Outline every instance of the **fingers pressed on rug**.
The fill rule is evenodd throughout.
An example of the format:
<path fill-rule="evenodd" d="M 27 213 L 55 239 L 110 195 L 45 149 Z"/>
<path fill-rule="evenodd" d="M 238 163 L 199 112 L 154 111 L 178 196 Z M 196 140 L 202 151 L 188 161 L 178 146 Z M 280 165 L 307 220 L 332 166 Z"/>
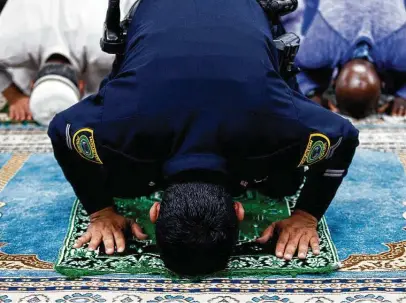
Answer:
<path fill-rule="evenodd" d="M 320 245 L 319 247 L 320 240 L 318 234 L 316 234 L 312 239 L 311 237 L 310 243 L 311 249 L 312 247 L 313 254 L 318 255 L 320 254 Z"/>
<path fill-rule="evenodd" d="M 90 233 L 86 233 L 82 235 L 76 242 L 73 247 L 74 248 L 80 248 L 85 244 L 89 242 L 91 238 L 91 234 Z"/>

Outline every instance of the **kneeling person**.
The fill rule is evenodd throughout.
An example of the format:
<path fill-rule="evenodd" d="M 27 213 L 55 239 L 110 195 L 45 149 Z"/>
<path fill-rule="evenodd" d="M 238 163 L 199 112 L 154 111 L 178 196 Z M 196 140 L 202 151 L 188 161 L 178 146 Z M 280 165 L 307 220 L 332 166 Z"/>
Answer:
<path fill-rule="evenodd" d="M 87 231 L 78 241 L 76 247 L 89 243 L 89 249 L 95 249 L 103 242 L 108 254 L 126 249 L 123 229 L 129 226 L 137 238 L 146 239 L 141 227 L 116 213 L 113 204 L 113 197 L 134 197 L 147 195 L 158 190 L 164 190 L 163 202 L 154 204 L 150 211 L 151 221 L 156 223 L 156 237 L 163 261 L 168 268 L 180 274 L 197 275 L 224 269 L 238 236 L 238 222 L 244 218 L 244 206 L 232 200 L 234 193 L 254 186 L 272 196 L 292 195 L 303 180 L 305 166 L 309 166 L 306 183 L 292 217 L 270 226 L 258 241 L 265 244 L 272 236 L 274 230 L 279 232 L 276 255 L 290 260 L 298 249 L 300 258 L 305 258 L 309 246 L 318 254 L 317 221 L 322 217 L 346 174 L 358 142 L 358 132 L 350 122 L 310 101 L 289 87 L 279 75 L 276 49 L 266 16 L 260 6 L 253 0 L 236 2 L 232 0 L 193 2 L 157 0 L 141 2 L 129 29 L 125 55 L 116 62 L 113 71 L 102 84 L 99 92 L 56 116 L 49 129 L 56 159 L 92 219 Z"/>

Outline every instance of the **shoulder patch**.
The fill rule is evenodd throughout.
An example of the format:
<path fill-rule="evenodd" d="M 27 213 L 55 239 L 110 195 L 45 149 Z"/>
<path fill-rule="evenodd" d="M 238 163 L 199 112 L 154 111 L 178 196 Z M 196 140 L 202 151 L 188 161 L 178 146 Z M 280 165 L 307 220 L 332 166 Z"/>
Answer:
<path fill-rule="evenodd" d="M 82 128 L 75 132 L 72 141 L 75 149 L 81 157 L 91 162 L 99 164 L 103 164 L 97 152 L 95 143 L 94 139 L 93 130 L 89 128 Z"/>
<path fill-rule="evenodd" d="M 298 167 L 311 165 L 324 159 L 327 155 L 330 149 L 330 141 L 328 137 L 320 133 L 314 133 L 316 134 L 311 134 L 305 151 L 300 163 Z"/>

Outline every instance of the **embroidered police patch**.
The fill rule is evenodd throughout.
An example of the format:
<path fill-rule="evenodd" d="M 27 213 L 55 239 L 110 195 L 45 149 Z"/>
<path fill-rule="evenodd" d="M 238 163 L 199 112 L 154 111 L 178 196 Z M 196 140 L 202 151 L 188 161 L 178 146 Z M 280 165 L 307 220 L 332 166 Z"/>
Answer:
<path fill-rule="evenodd" d="M 75 149 L 81 157 L 91 162 L 99 164 L 103 164 L 97 152 L 93 134 L 93 130 L 89 128 L 82 128 L 77 131 L 74 135 L 72 141 Z"/>
<path fill-rule="evenodd" d="M 330 141 L 328 137 L 324 135 L 319 133 L 315 133 L 310 135 L 309 141 L 304 154 L 298 167 L 302 166 L 311 165 L 315 163 L 324 159 L 327 155 L 330 149 Z"/>

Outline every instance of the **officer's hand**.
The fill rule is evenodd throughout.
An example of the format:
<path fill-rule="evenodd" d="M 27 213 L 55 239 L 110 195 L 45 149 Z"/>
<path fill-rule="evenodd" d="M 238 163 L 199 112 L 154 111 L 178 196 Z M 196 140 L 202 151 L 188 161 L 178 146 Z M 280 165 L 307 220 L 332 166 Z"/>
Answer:
<path fill-rule="evenodd" d="M 141 227 L 132 221 L 116 213 L 112 207 L 109 207 L 95 213 L 90 216 L 90 224 L 88 227 L 87 232 L 80 237 L 75 244 L 73 248 L 81 248 L 84 244 L 89 243 L 88 250 L 96 250 L 103 241 L 107 254 L 114 254 L 114 247 L 117 246 L 117 252 L 123 252 L 125 249 L 125 239 L 123 230 L 130 227 L 133 234 L 139 239 L 143 240 L 148 237 L 142 231 Z"/>
<path fill-rule="evenodd" d="M 276 247 L 276 257 L 283 258 L 286 260 L 291 260 L 298 249 L 298 256 L 301 260 L 306 258 L 309 246 L 310 246 L 314 254 L 317 255 L 320 253 L 319 242 L 319 237 L 317 231 L 317 220 L 311 215 L 304 211 L 296 210 L 290 218 L 274 223 L 267 228 L 263 233 L 261 237 L 257 239 L 257 242 L 264 244 L 272 238 L 275 232 L 279 232 L 279 236 Z"/>
<path fill-rule="evenodd" d="M 404 99 L 400 97 L 396 97 L 393 102 L 394 102 L 393 105 L 391 113 L 392 116 L 406 116 L 406 99 Z"/>
<path fill-rule="evenodd" d="M 32 120 L 32 115 L 29 108 L 29 98 L 28 96 L 22 95 L 22 96 L 11 101 L 9 101 L 9 111 L 10 119 L 13 120 L 17 121 Z"/>

